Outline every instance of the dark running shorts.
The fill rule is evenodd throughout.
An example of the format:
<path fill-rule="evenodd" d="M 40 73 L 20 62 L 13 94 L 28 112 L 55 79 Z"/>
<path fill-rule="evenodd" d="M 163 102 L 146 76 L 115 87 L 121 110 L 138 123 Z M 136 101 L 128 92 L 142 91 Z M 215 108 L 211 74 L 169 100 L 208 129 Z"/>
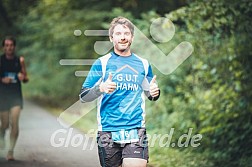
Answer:
<path fill-rule="evenodd" d="M 140 128 L 142 129 L 138 129 L 138 134 L 139 140 L 138 142 L 122 144 L 115 143 L 112 139 L 112 137 L 111 132 L 105 132 L 99 131 L 97 137 L 98 151 L 99 155 L 100 163 L 102 167 L 117 167 L 121 165 L 122 163 L 123 158 L 137 158 L 144 159 L 148 161 L 149 156 L 148 155 L 148 142 L 146 134 L 146 129 L 144 128 Z"/>
<path fill-rule="evenodd" d="M 9 96 L 1 97 L 0 100 L 0 112 L 9 111 L 10 111 L 11 108 L 15 106 L 21 106 L 19 107 L 23 108 L 23 101 L 22 96 L 18 96 L 10 95 Z"/>

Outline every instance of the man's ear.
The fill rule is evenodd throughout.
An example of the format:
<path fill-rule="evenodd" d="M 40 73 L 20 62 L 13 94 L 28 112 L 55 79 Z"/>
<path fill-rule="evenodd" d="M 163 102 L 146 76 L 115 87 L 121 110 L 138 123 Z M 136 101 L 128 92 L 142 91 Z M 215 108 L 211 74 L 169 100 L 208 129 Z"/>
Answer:
<path fill-rule="evenodd" d="M 111 43 L 112 41 L 113 43 L 113 37 L 111 36 L 109 38 Z"/>

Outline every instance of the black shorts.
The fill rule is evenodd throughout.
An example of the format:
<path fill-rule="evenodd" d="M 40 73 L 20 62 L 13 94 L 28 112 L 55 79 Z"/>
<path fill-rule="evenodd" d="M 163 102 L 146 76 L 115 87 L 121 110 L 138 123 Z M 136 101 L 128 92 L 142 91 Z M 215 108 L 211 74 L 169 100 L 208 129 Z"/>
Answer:
<path fill-rule="evenodd" d="M 137 158 L 144 159 L 148 161 L 149 156 L 148 153 L 148 142 L 146 134 L 146 130 L 145 128 L 142 128 L 138 129 L 138 134 L 139 140 L 138 142 L 122 144 L 115 143 L 112 139 L 112 137 L 111 132 L 105 132 L 99 131 L 97 137 L 98 151 L 99 155 L 100 163 L 102 167 L 117 167 L 121 165 L 122 163 L 123 158 Z"/>
<path fill-rule="evenodd" d="M 6 111 L 10 111 L 11 108 L 15 106 L 21 106 L 19 107 L 23 108 L 23 98 L 22 94 L 21 87 L 20 83 L 10 84 L 4 84 L 0 83 L 0 112 Z"/>
<path fill-rule="evenodd" d="M 9 96 L 1 97 L 0 98 L 0 112 L 9 111 L 10 111 L 11 108 L 15 106 L 20 106 L 22 110 L 23 106 L 23 99 L 21 95 L 7 95 Z"/>

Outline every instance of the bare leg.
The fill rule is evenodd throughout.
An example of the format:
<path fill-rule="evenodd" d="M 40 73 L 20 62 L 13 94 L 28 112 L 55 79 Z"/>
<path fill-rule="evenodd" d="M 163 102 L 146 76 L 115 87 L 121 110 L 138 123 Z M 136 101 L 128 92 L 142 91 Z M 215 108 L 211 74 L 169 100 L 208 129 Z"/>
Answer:
<path fill-rule="evenodd" d="M 147 165 L 147 160 L 138 158 L 124 158 L 123 161 L 122 167 L 146 167 Z"/>
<path fill-rule="evenodd" d="M 9 112 L 7 111 L 3 111 L 5 112 L 0 112 L 1 125 L 0 130 L 0 148 L 4 148 L 5 146 L 5 140 L 4 142 L 5 133 L 9 126 Z"/>
<path fill-rule="evenodd" d="M 16 107 L 12 107 L 10 113 L 11 122 L 10 137 L 10 143 L 9 150 L 7 156 L 7 160 L 14 160 L 14 155 L 13 157 L 14 152 L 14 148 L 16 144 L 17 139 L 19 134 L 19 118 L 21 110 L 21 107 L 19 106 L 14 106 Z"/>

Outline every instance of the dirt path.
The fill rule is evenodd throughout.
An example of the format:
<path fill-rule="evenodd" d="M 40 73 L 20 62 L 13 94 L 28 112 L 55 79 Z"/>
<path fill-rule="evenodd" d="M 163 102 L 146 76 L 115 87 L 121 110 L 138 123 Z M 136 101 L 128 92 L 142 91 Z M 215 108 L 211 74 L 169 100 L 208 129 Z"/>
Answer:
<path fill-rule="evenodd" d="M 15 150 L 15 155 L 16 161 L 10 162 L 5 161 L 5 157 L 7 150 L 0 150 L 0 167 L 99 167 L 98 157 L 96 144 L 94 138 L 89 138 L 77 130 L 72 128 L 66 129 L 61 126 L 57 121 L 57 118 L 49 113 L 44 109 L 30 102 L 26 101 L 24 107 L 21 114 L 20 123 L 20 133 L 18 141 Z"/>

